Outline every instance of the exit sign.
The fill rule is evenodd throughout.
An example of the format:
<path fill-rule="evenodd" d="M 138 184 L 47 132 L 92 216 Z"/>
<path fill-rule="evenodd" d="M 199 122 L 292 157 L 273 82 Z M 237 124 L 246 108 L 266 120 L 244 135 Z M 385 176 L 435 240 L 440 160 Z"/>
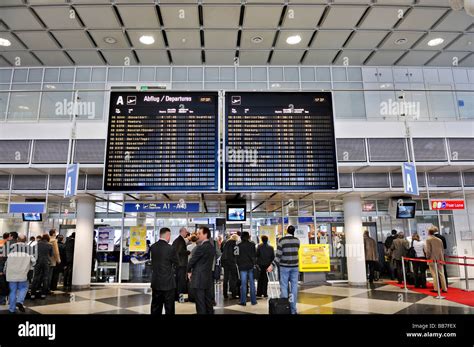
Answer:
<path fill-rule="evenodd" d="M 430 204 L 431 211 L 432 210 L 464 210 L 465 208 L 465 202 L 464 200 L 444 199 L 431 199 Z"/>

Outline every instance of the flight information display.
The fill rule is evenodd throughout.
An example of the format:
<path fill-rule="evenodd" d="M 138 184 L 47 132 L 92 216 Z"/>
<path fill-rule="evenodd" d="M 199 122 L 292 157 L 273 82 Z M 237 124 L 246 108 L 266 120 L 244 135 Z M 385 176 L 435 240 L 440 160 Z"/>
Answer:
<path fill-rule="evenodd" d="M 226 94 L 225 135 L 226 154 L 225 161 L 225 190 L 230 191 L 290 191 L 334 190 L 338 188 L 337 167 L 332 102 L 331 93 L 321 92 L 231 92 Z"/>
<path fill-rule="evenodd" d="M 109 114 L 106 159 L 104 178 L 104 191 L 138 192 L 143 191 L 218 191 L 218 92 L 136 92 L 118 91 L 111 93 Z"/>

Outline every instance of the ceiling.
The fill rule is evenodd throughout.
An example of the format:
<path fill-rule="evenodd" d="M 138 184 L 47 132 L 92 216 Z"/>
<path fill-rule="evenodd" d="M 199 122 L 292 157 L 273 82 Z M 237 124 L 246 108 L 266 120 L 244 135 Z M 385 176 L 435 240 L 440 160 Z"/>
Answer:
<path fill-rule="evenodd" d="M 8 47 L 0 46 L 0 66 L 134 65 L 233 65 L 237 57 L 239 65 L 329 65 L 333 64 L 368 65 L 453 66 L 453 57 L 459 61 L 459 66 L 474 67 L 474 18 L 461 11 L 451 10 L 446 0 L 200 0 L 0 0 L 0 38 L 8 39 L 12 44 Z M 156 41 L 150 45 L 144 45 L 139 40 L 140 35 L 152 35 Z M 301 36 L 301 43 L 288 45 L 285 38 L 297 34 Z M 439 37 L 445 39 L 441 45 L 432 48 L 426 44 L 429 40 Z M 406 43 L 396 44 L 398 39 L 405 39 Z M 112 37 L 114 44 L 105 42 Z"/>

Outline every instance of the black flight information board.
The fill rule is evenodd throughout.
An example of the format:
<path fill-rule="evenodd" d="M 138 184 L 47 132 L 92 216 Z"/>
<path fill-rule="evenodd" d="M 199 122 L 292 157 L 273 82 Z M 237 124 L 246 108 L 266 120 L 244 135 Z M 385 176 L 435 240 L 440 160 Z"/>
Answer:
<path fill-rule="evenodd" d="M 336 153 L 331 93 L 325 92 L 226 92 L 226 138 L 225 191 L 297 191 L 334 190 L 338 188 Z"/>
<path fill-rule="evenodd" d="M 141 192 L 139 191 L 218 191 L 218 92 L 137 92 L 117 91 L 111 93 L 110 101 L 104 185 L 104 191 Z"/>

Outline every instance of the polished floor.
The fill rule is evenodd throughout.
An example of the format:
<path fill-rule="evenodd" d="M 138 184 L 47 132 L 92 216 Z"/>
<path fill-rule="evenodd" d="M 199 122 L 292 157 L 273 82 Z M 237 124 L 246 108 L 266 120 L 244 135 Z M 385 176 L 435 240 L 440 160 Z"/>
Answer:
<path fill-rule="evenodd" d="M 343 284 L 324 285 L 308 287 L 300 287 L 297 306 L 298 314 L 474 314 L 474 307 L 436 298 L 404 289 L 380 281 L 366 287 L 353 287 Z M 26 313 L 31 314 L 149 314 L 150 310 L 151 294 L 150 288 L 141 288 L 126 286 L 95 286 L 90 289 L 69 293 L 57 291 L 43 300 L 25 300 Z M 268 314 L 267 298 L 259 298 L 257 305 L 240 306 L 236 300 L 222 298 L 222 284 L 217 284 L 217 290 L 215 314 Z M 194 303 L 176 303 L 176 314 L 196 314 Z M 7 306 L 0 306 L 0 314 L 8 314 Z M 462 283 L 452 283 L 453 286 L 462 287 Z"/>

